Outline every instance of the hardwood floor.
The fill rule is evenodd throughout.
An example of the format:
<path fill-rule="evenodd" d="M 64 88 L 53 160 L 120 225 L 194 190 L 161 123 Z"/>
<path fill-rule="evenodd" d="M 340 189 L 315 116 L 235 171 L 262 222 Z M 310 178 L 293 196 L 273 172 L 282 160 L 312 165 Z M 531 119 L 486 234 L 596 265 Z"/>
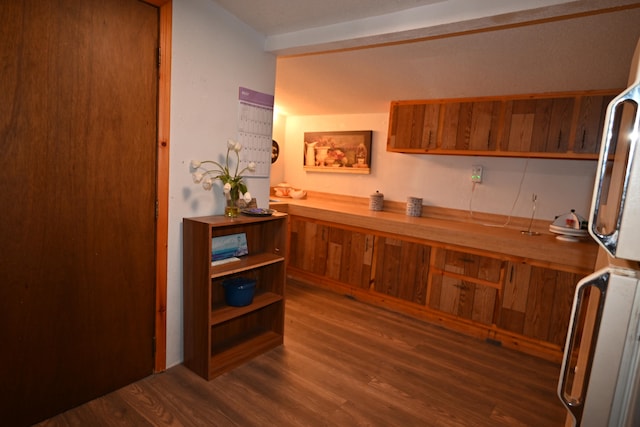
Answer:
<path fill-rule="evenodd" d="M 286 310 L 285 344 L 209 382 L 205 381 L 181 365 L 145 379 L 43 422 L 42 426 L 330 426 L 523 426 L 547 427 L 564 425 L 565 412 L 555 393 L 559 368 L 555 364 L 480 341 L 401 315 L 370 306 L 346 297 L 295 282 L 288 284 Z"/>

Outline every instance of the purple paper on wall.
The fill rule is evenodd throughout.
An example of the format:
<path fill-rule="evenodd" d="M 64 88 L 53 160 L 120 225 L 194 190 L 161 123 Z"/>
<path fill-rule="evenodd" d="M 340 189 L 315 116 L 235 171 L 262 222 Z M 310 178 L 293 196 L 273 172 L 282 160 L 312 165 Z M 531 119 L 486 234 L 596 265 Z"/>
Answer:
<path fill-rule="evenodd" d="M 274 104 L 274 97 L 275 96 L 259 92 L 243 87 L 239 87 L 239 100 L 247 102 L 255 105 L 259 105 L 267 107 L 273 108 Z"/>

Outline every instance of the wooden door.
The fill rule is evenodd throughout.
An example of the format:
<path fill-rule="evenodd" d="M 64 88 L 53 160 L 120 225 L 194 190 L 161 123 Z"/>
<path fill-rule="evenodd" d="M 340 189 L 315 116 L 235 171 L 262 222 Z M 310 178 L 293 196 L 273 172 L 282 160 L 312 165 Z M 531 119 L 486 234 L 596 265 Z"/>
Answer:
<path fill-rule="evenodd" d="M 375 291 L 423 306 L 425 305 L 431 247 L 423 244 L 385 237 L 377 237 L 375 242 L 376 248 L 376 262 L 374 284 Z"/>
<path fill-rule="evenodd" d="M 421 144 L 423 136 L 423 130 L 425 115 L 425 105 L 421 104 L 400 104 L 398 105 L 392 105 L 393 125 L 391 132 L 393 143 L 392 148 L 419 148 Z"/>
<path fill-rule="evenodd" d="M 564 98 L 550 98 L 519 100 L 513 100 L 506 103 L 505 119 L 502 149 L 506 151 L 531 152 L 562 153 L 567 151 L 574 103 L 574 98 L 566 97 Z"/>
<path fill-rule="evenodd" d="M 289 265 L 314 274 L 324 275 L 326 271 L 328 243 L 328 226 L 307 219 L 296 217 L 291 217 L 290 222 L 290 236 Z"/>
<path fill-rule="evenodd" d="M 574 153 L 599 153 L 604 124 L 604 119 L 607 107 L 614 96 L 582 96 L 580 100 L 579 112 L 576 127 L 573 149 Z"/>
<path fill-rule="evenodd" d="M 155 238 L 158 8 L 136 0 L 10 0 L 0 3 L 0 93 L 4 94 L 0 107 L 0 205 L 3 209 L 0 224 L 0 302 L 0 324 L 2 396 L 0 418 L 9 425 L 26 425 L 48 417 L 148 375 L 152 373 L 155 289 Z"/>
<path fill-rule="evenodd" d="M 407 104 L 391 103 L 391 116 L 388 148 L 392 150 L 415 149 L 421 150 L 426 149 L 430 150 L 438 148 L 438 131 L 440 112 L 440 103 L 421 103 Z"/>
<path fill-rule="evenodd" d="M 369 289 L 371 278 L 371 274 L 374 240 L 373 235 L 336 227 L 329 227 L 328 234 L 328 243 L 326 276 L 342 283 L 364 289 Z"/>
<path fill-rule="evenodd" d="M 420 148 L 432 150 L 438 148 L 438 131 L 440 115 L 440 104 L 431 103 L 425 104 L 424 113 L 424 117 L 422 135 L 422 142 Z"/>
<path fill-rule="evenodd" d="M 502 304 L 498 322 L 498 327 L 529 337 L 548 342 L 561 347 L 565 342 L 575 287 L 580 278 L 578 274 L 529 265 L 530 264 L 513 262 L 508 265 Z"/>
<path fill-rule="evenodd" d="M 501 101 L 477 101 L 475 102 L 459 102 L 447 103 L 444 108 L 443 125 L 441 140 L 441 148 L 447 150 L 493 151 L 497 148 L 499 122 L 501 110 Z"/>

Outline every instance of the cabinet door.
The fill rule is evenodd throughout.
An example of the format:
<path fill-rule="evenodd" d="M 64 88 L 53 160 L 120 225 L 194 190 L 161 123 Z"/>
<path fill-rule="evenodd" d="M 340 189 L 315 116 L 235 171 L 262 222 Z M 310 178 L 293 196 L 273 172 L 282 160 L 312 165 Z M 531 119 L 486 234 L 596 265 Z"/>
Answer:
<path fill-rule="evenodd" d="M 368 289 L 370 285 L 374 240 L 373 235 L 331 226 L 328 230 L 328 245 L 326 269 L 326 276 L 339 282 L 361 288 Z"/>
<path fill-rule="evenodd" d="M 552 343 L 560 346 L 564 345 L 571 309 L 575 286 L 580 278 L 578 274 L 540 267 L 536 267 L 525 263 L 509 263 L 507 273 L 498 323 L 499 327 L 522 335 Z"/>
<path fill-rule="evenodd" d="M 604 123 L 604 118 L 608 104 L 613 98 L 613 96 L 583 96 L 580 100 L 580 107 L 577 122 L 573 151 L 576 153 L 598 153 L 600 148 L 601 139 Z"/>
<path fill-rule="evenodd" d="M 429 149 L 436 149 L 438 144 L 438 129 L 440 113 L 440 104 L 425 104 L 424 109 L 424 116 L 422 134 L 422 139 L 420 148 Z"/>
<path fill-rule="evenodd" d="M 323 275 L 326 271 L 329 227 L 325 225 L 320 224 L 300 218 L 292 217 L 290 220 L 290 266 L 312 273 Z"/>
<path fill-rule="evenodd" d="M 424 105 L 418 104 L 409 104 L 407 105 L 401 104 L 392 106 L 392 128 L 390 133 L 391 137 L 391 146 L 394 148 L 410 148 L 419 146 L 422 140 L 422 136 L 424 116 Z"/>
<path fill-rule="evenodd" d="M 429 305 L 431 308 L 484 324 L 494 324 L 494 315 L 496 308 L 496 303 L 502 275 L 503 262 L 498 259 L 451 250 L 438 249 L 433 260 Z"/>
<path fill-rule="evenodd" d="M 437 141 L 437 132 L 440 104 L 425 104 L 417 103 L 415 104 L 392 104 L 390 135 L 390 148 L 394 149 L 420 149 L 435 148 Z"/>
<path fill-rule="evenodd" d="M 491 151 L 495 151 L 497 146 L 499 122 L 502 102 L 498 101 L 480 101 L 476 102 L 445 103 L 443 110 L 443 126 L 441 140 L 441 149 L 450 150 Z"/>
<path fill-rule="evenodd" d="M 506 102 L 505 110 L 505 120 L 503 136 L 502 149 L 506 151 L 519 152 L 531 152 L 562 153 L 567 151 L 571 126 L 574 98 L 547 98 L 545 99 L 537 99 L 515 100 Z"/>
<path fill-rule="evenodd" d="M 431 247 L 426 245 L 385 237 L 377 237 L 375 242 L 376 248 L 376 264 L 374 280 L 374 291 L 422 305 L 425 305 Z"/>

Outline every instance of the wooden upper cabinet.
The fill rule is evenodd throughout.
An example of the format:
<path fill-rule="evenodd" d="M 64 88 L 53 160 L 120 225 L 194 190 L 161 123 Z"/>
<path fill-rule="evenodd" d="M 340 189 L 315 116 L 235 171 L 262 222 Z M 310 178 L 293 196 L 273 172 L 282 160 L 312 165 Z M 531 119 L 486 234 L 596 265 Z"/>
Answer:
<path fill-rule="evenodd" d="M 446 103 L 443 107 L 443 121 L 440 148 L 446 150 L 493 151 L 496 149 L 500 114 L 501 103 L 496 101 L 479 101 L 475 102 Z"/>
<path fill-rule="evenodd" d="M 607 104 L 620 90 L 571 92 L 461 99 L 404 101 L 395 101 L 391 103 L 387 151 L 410 153 L 434 154 L 583 159 L 597 159 Z"/>
<path fill-rule="evenodd" d="M 604 117 L 608 105 L 614 95 L 604 96 L 582 96 L 577 99 L 578 105 L 579 103 L 575 136 L 573 147 L 573 152 L 580 153 L 598 154 L 599 152 L 602 133 L 604 125 Z"/>
<path fill-rule="evenodd" d="M 512 152 L 525 152 L 567 153 L 571 127 L 571 122 L 574 105 L 574 98 L 563 98 L 534 99 L 520 100 L 513 100 L 505 102 L 505 112 L 504 127 L 501 150 Z"/>
<path fill-rule="evenodd" d="M 436 148 L 437 135 L 439 118 L 440 104 L 392 104 L 392 108 L 391 112 L 393 119 L 394 128 L 392 133 L 394 136 L 393 140 L 402 141 L 402 148 L 419 149 L 427 149 Z"/>

